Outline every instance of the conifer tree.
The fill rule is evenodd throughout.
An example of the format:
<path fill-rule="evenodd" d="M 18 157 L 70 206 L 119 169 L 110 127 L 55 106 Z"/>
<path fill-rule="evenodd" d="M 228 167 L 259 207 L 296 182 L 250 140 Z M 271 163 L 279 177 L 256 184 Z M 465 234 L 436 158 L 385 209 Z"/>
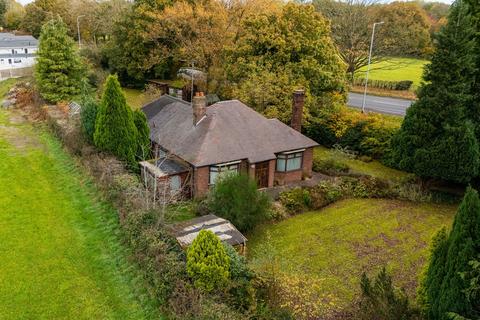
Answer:
<path fill-rule="evenodd" d="M 480 252 L 480 200 L 477 192 L 469 187 L 455 217 L 452 229 L 447 239 L 444 230 L 440 232 L 434 240 L 434 247 L 428 268 L 420 290 L 420 302 L 423 306 L 429 319 L 434 320 L 448 319 L 448 313 L 455 313 L 468 318 L 474 316 L 472 301 L 467 299 L 466 292 L 470 285 L 469 279 L 461 275 L 470 273 L 472 266 L 470 261 L 475 260 Z"/>
<path fill-rule="evenodd" d="M 469 271 L 471 268 L 470 261 L 478 257 L 480 250 L 480 200 L 477 192 L 469 187 L 463 200 L 457 212 L 449 238 L 449 245 L 445 267 L 445 274 L 440 291 L 441 295 L 438 303 L 439 313 L 442 315 L 448 312 L 454 312 L 467 317 L 472 316 L 472 306 L 466 297 L 465 292 L 469 285 L 467 279 L 462 278 L 461 273 Z"/>
<path fill-rule="evenodd" d="M 82 73 L 82 66 L 78 55 L 75 49 L 73 39 L 67 35 L 67 27 L 60 17 L 58 17 L 47 22 L 42 28 L 39 46 L 37 53 L 37 61 L 35 73 L 36 80 L 41 96 L 46 100 L 50 102 L 55 103 L 59 101 L 66 100 L 80 92 Z"/>
<path fill-rule="evenodd" d="M 230 267 L 230 260 L 223 245 L 218 237 L 212 232 L 208 230 L 202 230 L 195 239 L 188 249 L 187 254 L 187 272 L 194 282 L 195 286 L 208 292 L 221 288 L 227 281 L 230 277 L 229 271 Z"/>
<path fill-rule="evenodd" d="M 137 149 L 136 154 L 138 160 L 147 160 L 150 156 L 150 131 L 145 114 L 141 111 L 137 109 L 133 113 L 134 122 L 138 133 L 137 138 Z"/>
<path fill-rule="evenodd" d="M 478 159 L 479 149 L 478 142 L 474 134 L 476 123 L 472 124 L 467 123 L 474 120 L 470 118 L 473 98 L 473 87 L 475 75 L 475 34 L 474 21 L 469 10 L 469 6 L 458 0 L 452 6 L 447 25 L 438 33 L 436 50 L 430 65 L 426 67 L 424 78 L 425 82 L 419 90 L 418 99 L 408 110 L 400 131 L 392 140 L 392 152 L 391 156 L 392 164 L 404 170 L 413 172 L 422 177 L 430 177 L 439 178 L 461 182 L 468 182 L 478 174 L 479 166 Z M 461 142 L 461 148 L 450 142 L 458 138 Z"/>
<path fill-rule="evenodd" d="M 132 112 L 128 106 L 123 92 L 121 88 L 116 75 L 109 75 L 104 85 L 104 91 L 99 109 L 97 115 L 95 126 L 94 141 L 96 146 L 102 150 L 109 152 L 115 155 L 120 159 L 125 161 L 134 168 L 136 167 L 135 156 L 137 149 L 137 130 L 134 123 Z"/>

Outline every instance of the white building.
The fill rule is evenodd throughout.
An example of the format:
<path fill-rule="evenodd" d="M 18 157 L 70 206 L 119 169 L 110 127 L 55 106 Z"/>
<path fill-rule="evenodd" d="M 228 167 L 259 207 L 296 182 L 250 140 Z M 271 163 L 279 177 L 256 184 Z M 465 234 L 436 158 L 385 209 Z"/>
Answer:
<path fill-rule="evenodd" d="M 9 33 L 0 33 L 0 70 L 3 70 L 32 67 L 35 63 L 35 58 L 38 47 L 38 40 L 29 35 L 16 35 Z"/>

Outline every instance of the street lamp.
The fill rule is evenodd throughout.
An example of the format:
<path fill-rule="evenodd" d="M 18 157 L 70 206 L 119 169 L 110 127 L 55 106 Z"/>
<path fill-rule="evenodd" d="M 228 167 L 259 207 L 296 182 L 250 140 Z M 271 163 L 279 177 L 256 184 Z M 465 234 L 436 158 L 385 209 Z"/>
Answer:
<path fill-rule="evenodd" d="M 80 18 L 85 17 L 85 15 L 80 15 L 78 16 L 77 17 L 77 27 L 78 39 L 79 49 L 81 46 L 81 42 L 80 25 Z"/>
<path fill-rule="evenodd" d="M 377 25 L 379 25 L 384 24 L 383 20 L 382 22 L 378 22 L 373 24 L 373 28 L 370 46 L 368 62 L 367 70 L 366 74 L 365 83 L 364 93 L 362 107 L 362 113 L 365 113 L 366 96 L 367 92 L 368 80 L 370 68 L 371 59 L 373 47 L 375 33 L 375 29 Z"/>

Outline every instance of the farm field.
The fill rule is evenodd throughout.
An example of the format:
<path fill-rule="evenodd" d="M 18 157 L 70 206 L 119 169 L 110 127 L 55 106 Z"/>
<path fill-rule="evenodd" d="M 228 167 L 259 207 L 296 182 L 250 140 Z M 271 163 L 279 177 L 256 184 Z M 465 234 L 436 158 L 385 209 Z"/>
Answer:
<path fill-rule="evenodd" d="M 412 89 L 417 89 L 422 80 L 423 70 L 424 66 L 430 61 L 426 60 L 409 58 L 388 58 L 388 59 L 371 65 L 371 69 L 368 77 L 373 80 L 385 80 L 394 81 L 409 80 L 413 81 L 413 85 Z M 363 67 L 357 74 L 358 77 L 363 77 L 368 67 Z"/>
<path fill-rule="evenodd" d="M 87 178 L 77 171 L 73 161 L 62 149 L 60 143 L 44 130 L 25 123 L 22 118 L 0 109 L 0 256 L 0 319 L 161 319 L 153 302 L 146 299 L 140 289 L 142 285 L 135 283 L 136 274 L 135 269 L 126 259 L 126 253 L 118 238 L 119 228 L 116 211 L 101 203 L 95 195 L 96 191 Z M 0 91 L 5 91 L 3 83 Z"/>
<path fill-rule="evenodd" d="M 328 320 L 337 310 L 347 307 L 359 290 L 359 280 L 363 271 L 377 272 L 383 265 L 394 272 L 396 284 L 405 287 L 409 295 L 414 295 L 417 279 L 428 257 L 429 242 L 437 230 L 443 226 L 450 226 L 456 207 L 451 205 L 422 204 L 393 200 L 369 199 L 351 199 L 338 202 L 322 210 L 301 214 L 275 224 L 268 224 L 261 226 L 248 236 L 249 242 L 250 261 L 254 268 L 262 270 L 276 270 L 280 283 L 280 296 L 283 303 L 293 308 L 301 318 L 318 317 Z"/>

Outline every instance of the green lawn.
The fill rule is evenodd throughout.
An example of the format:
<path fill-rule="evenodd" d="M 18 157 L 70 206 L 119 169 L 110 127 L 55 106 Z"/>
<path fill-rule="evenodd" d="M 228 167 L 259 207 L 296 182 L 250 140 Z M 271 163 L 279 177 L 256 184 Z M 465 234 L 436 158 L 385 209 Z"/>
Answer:
<path fill-rule="evenodd" d="M 60 143 L 43 129 L 26 124 L 17 116 L 0 109 L 0 306 L 1 319 L 160 319 L 153 302 L 148 300 L 136 278 L 135 268 L 126 260 L 126 251 L 120 243 L 117 212 L 100 202 L 90 181 L 75 166 L 74 162 L 62 149 Z"/>
<path fill-rule="evenodd" d="M 127 103 L 130 106 L 134 109 L 137 109 L 142 107 L 145 103 L 145 98 L 142 91 L 138 89 L 127 88 L 123 88 L 126 97 Z"/>
<path fill-rule="evenodd" d="M 436 231 L 443 226 L 450 226 L 456 207 L 447 205 L 419 204 L 394 200 L 368 199 L 352 199 L 338 202 L 320 211 L 301 214 L 275 224 L 264 225 L 248 236 L 251 265 L 260 270 L 277 270 L 281 285 L 279 292 L 282 302 L 295 308 L 298 318 L 319 317 L 328 320 L 335 311 L 347 306 L 358 291 L 359 279 L 363 271 L 375 272 L 385 265 L 394 272 L 396 284 L 404 286 L 410 294 L 414 294 L 417 280 L 428 255 L 429 242 Z"/>
<path fill-rule="evenodd" d="M 369 175 L 378 178 L 390 180 L 398 180 L 407 176 L 408 173 L 391 168 L 388 167 L 376 160 L 370 162 L 366 162 L 355 159 L 350 158 L 339 153 L 332 149 L 321 146 L 314 149 L 314 157 L 317 157 L 321 159 L 328 159 L 332 158 L 339 162 L 344 163 L 350 168 L 350 172 L 360 174 Z"/>
<path fill-rule="evenodd" d="M 423 71 L 424 66 L 430 61 L 426 60 L 408 58 L 388 58 L 388 59 L 371 65 L 371 70 L 369 76 L 370 79 L 379 80 L 387 80 L 394 81 L 409 80 L 413 81 L 413 88 L 417 88 L 420 84 L 422 79 Z M 357 74 L 358 77 L 363 77 L 368 67 L 363 67 Z"/>

